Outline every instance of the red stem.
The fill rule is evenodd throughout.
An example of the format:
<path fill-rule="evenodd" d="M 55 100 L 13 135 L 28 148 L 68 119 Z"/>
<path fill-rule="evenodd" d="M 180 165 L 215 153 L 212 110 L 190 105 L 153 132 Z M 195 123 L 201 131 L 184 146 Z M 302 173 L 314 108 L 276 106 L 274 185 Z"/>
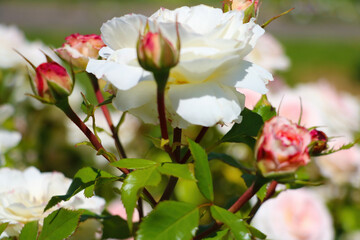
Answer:
<path fill-rule="evenodd" d="M 112 121 L 110 113 L 106 105 L 101 105 L 101 109 L 107 122 L 112 134 L 112 138 L 113 138 L 117 149 L 121 158 L 125 158 L 127 157 L 118 135 L 117 130 L 114 126 L 114 125 Z M 88 72 L 88 75 L 90 79 L 96 96 L 98 103 L 100 103 L 104 102 L 104 99 L 102 94 L 98 83 L 98 79 L 92 74 Z"/>
<path fill-rule="evenodd" d="M 202 139 L 206 133 L 209 128 L 210 127 L 203 127 L 199 133 L 195 140 L 196 143 L 199 143 Z M 190 150 L 188 149 L 186 153 L 182 159 L 181 159 L 180 163 L 184 163 L 190 158 L 191 154 Z"/>
<path fill-rule="evenodd" d="M 229 211 L 233 213 L 239 211 L 241 207 L 249 201 L 260 189 L 263 186 L 264 182 L 262 181 L 255 180 L 252 184 L 239 198 L 228 210 Z M 205 237 L 209 234 L 215 231 L 220 228 L 223 224 L 224 223 L 219 223 L 215 222 L 210 228 L 203 232 L 193 238 L 193 240 L 197 240 L 201 239 Z"/>
<path fill-rule="evenodd" d="M 250 217 L 247 220 L 248 223 L 250 224 L 251 221 L 255 215 L 258 210 L 264 202 L 271 198 L 274 194 L 278 183 L 274 180 L 273 180 L 270 184 L 268 188 L 265 196 L 262 202 L 259 198 L 255 205 L 250 212 L 248 216 Z"/>
<path fill-rule="evenodd" d="M 64 100 L 56 103 L 56 106 L 60 108 L 69 118 L 70 120 L 74 122 L 74 124 L 78 126 L 78 127 L 86 136 L 98 152 L 101 149 L 105 149 L 94 134 L 91 131 L 77 115 L 72 109 L 69 104 L 67 99 Z M 156 202 L 150 193 L 145 189 L 144 188 L 143 192 L 147 197 L 152 204 L 152 205 L 156 205 Z M 129 174 L 130 172 L 128 169 L 124 168 L 117 168 L 125 174 Z M 105 154 L 101 154 L 110 162 L 111 162 L 111 159 Z"/>

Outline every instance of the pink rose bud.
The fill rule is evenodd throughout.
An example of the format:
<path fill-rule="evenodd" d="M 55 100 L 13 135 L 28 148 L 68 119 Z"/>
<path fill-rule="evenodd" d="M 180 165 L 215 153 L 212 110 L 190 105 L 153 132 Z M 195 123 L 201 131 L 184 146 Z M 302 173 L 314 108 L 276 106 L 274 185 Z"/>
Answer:
<path fill-rule="evenodd" d="M 231 5 L 232 10 L 240 11 L 244 11 L 244 23 L 246 23 L 250 21 L 250 19 L 257 16 L 258 9 L 259 5 L 259 1 L 257 0 L 233 0 L 232 3 L 232 7 Z"/>
<path fill-rule="evenodd" d="M 312 142 L 310 150 L 310 153 L 313 155 L 317 155 L 319 154 L 327 148 L 327 144 L 328 138 L 324 132 L 314 129 L 310 131 L 310 134 L 312 138 Z"/>
<path fill-rule="evenodd" d="M 165 70 L 168 70 L 178 64 L 179 58 L 179 51 L 174 47 L 172 43 L 161 34 L 161 32 L 155 33 L 148 31 L 145 36 L 140 36 L 137 46 L 137 52 L 138 60 L 141 66 L 146 70 L 153 72 Z"/>
<path fill-rule="evenodd" d="M 49 103 L 54 101 L 59 98 L 69 96 L 72 90 L 73 85 L 72 81 L 65 68 L 55 62 L 46 62 L 48 63 L 43 63 L 38 66 L 35 70 L 36 72 L 36 76 L 34 81 L 36 90 L 36 95 L 44 101 Z"/>
<path fill-rule="evenodd" d="M 298 125 L 293 123 L 287 119 L 282 117 L 274 117 L 265 123 L 261 134 L 257 141 L 255 149 L 259 170 L 260 169 L 264 176 L 291 173 L 296 171 L 298 167 L 303 166 L 310 162 L 308 146 L 311 142 L 311 136 L 308 130 Z"/>
<path fill-rule="evenodd" d="M 82 69 L 86 68 L 89 58 L 93 58 L 97 59 L 99 56 L 99 50 L 105 46 L 100 36 L 95 34 L 83 35 L 77 33 L 69 36 L 65 38 L 66 42 L 62 46 L 62 47 L 54 50 L 59 53 L 60 57 L 71 64 Z"/>

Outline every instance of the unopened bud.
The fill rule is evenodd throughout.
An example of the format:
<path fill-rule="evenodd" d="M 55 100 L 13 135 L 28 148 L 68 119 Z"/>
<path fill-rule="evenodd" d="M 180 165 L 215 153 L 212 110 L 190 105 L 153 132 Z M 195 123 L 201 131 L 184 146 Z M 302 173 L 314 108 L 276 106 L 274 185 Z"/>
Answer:
<path fill-rule="evenodd" d="M 176 66 L 179 60 L 179 50 L 174 47 L 172 43 L 161 34 L 161 32 L 155 33 L 151 32 L 147 32 L 144 36 L 140 36 L 137 46 L 137 53 L 139 64 L 146 70 L 153 72 L 168 70 L 173 67 Z"/>
<path fill-rule="evenodd" d="M 310 136 L 311 134 L 312 141 L 310 145 L 310 149 L 309 151 L 311 155 L 315 155 L 319 154 L 327 148 L 327 144 L 328 138 L 324 132 L 314 129 L 310 131 Z"/>
<path fill-rule="evenodd" d="M 46 62 L 48 63 L 43 63 L 38 66 L 35 70 L 36 72 L 36 76 L 34 80 L 36 95 L 41 100 L 48 103 L 53 103 L 60 98 L 68 97 L 71 92 L 73 87 L 73 83 L 65 68 L 55 62 Z"/>

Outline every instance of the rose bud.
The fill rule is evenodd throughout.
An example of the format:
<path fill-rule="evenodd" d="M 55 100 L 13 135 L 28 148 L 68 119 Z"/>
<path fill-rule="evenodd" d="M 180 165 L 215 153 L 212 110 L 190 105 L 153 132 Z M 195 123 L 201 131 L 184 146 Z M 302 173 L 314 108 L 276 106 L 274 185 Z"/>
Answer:
<path fill-rule="evenodd" d="M 155 33 L 148 31 L 144 36 L 140 36 L 137 45 L 137 53 L 139 64 L 146 70 L 153 72 L 168 70 L 173 67 L 176 66 L 179 61 L 179 50 L 174 47 L 172 43 L 161 34 L 161 32 Z"/>
<path fill-rule="evenodd" d="M 310 131 L 310 136 L 311 134 L 312 141 L 310 149 L 310 154 L 313 155 L 317 155 L 319 154 L 327 148 L 327 144 L 328 138 L 324 132 L 314 129 Z"/>
<path fill-rule="evenodd" d="M 299 166 L 303 166 L 310 162 L 310 158 L 308 148 L 308 146 L 311 142 L 311 136 L 308 130 L 298 125 L 293 123 L 287 119 L 282 117 L 274 117 L 265 123 L 262 132 L 257 141 L 255 150 L 258 166 L 264 176 L 286 174 L 295 172 Z"/>
<path fill-rule="evenodd" d="M 35 93 L 39 100 L 49 103 L 53 103 L 57 100 L 61 98 L 68 97 L 71 92 L 73 87 L 73 83 L 65 68 L 55 62 L 49 62 L 40 64 L 35 70 L 36 76 L 34 82 Z"/>
<path fill-rule="evenodd" d="M 78 67 L 82 69 L 85 69 L 90 58 L 98 59 L 99 55 L 99 50 L 105 46 L 100 36 L 95 34 L 83 35 L 77 33 L 69 36 L 65 38 L 66 42 L 62 46 L 62 47 L 54 50 L 59 53 L 60 57 L 74 66 Z"/>
<path fill-rule="evenodd" d="M 250 19 L 257 16 L 257 14 L 259 6 L 259 1 L 257 0 L 233 0 L 231 6 L 232 10 L 243 11 L 244 11 L 244 23 L 246 23 L 250 21 Z"/>

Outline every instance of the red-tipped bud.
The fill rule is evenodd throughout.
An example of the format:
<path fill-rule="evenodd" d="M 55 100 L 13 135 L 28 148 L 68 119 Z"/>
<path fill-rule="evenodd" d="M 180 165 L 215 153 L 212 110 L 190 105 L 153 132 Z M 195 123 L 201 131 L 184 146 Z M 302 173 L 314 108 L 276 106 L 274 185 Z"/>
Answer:
<path fill-rule="evenodd" d="M 161 34 L 161 32 L 154 33 L 152 32 L 147 32 L 144 36 L 140 36 L 137 46 L 137 53 L 139 64 L 146 70 L 153 72 L 168 70 L 173 67 L 176 66 L 179 60 L 179 50 L 174 47 L 172 43 Z"/>
<path fill-rule="evenodd" d="M 46 102 L 51 103 L 55 102 L 57 99 L 67 97 L 69 96 L 71 92 L 73 87 L 73 83 L 65 68 L 55 62 L 46 62 L 48 63 L 43 63 L 38 66 L 35 70 L 36 72 L 36 76 L 34 81 L 36 93 L 35 94 L 42 100 Z"/>
<path fill-rule="evenodd" d="M 310 146 L 310 154 L 313 155 L 317 155 L 321 153 L 323 151 L 327 149 L 327 143 L 328 139 L 327 135 L 324 132 L 314 129 L 310 131 L 310 133 L 312 138 L 312 142 Z"/>
<path fill-rule="evenodd" d="M 54 50 L 59 53 L 60 57 L 74 66 L 78 67 L 82 69 L 85 69 L 90 58 L 98 59 L 99 55 L 99 50 L 105 46 L 100 36 L 95 34 L 83 35 L 77 33 L 69 36 L 65 38 L 66 42 L 62 46 L 62 47 Z"/>
<path fill-rule="evenodd" d="M 310 158 L 308 148 L 308 146 L 311 142 L 311 135 L 307 129 L 291 122 L 287 119 L 282 117 L 274 117 L 265 123 L 261 134 L 257 141 L 255 150 L 258 166 L 264 176 L 273 176 L 296 172 L 298 167 L 303 166 L 310 162 Z"/>

